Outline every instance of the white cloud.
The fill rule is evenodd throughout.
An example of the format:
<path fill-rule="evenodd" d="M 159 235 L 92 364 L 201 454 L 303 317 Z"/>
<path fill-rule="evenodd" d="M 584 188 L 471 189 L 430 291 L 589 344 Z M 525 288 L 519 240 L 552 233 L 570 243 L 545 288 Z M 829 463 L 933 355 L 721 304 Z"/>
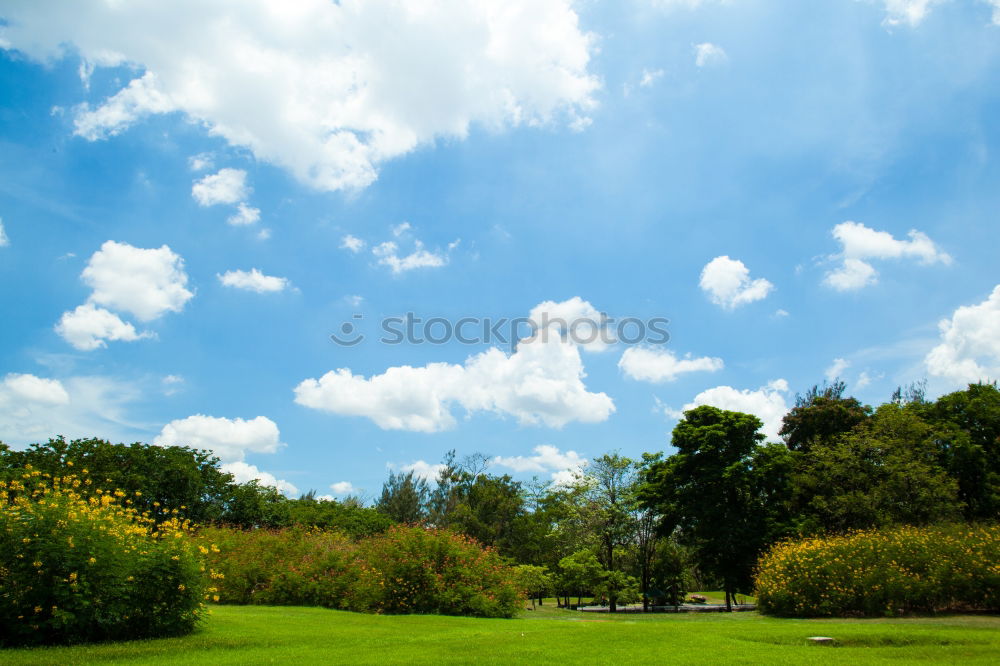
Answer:
<path fill-rule="evenodd" d="M 689 354 L 681 359 L 669 350 L 662 350 L 643 347 L 631 347 L 626 349 L 617 366 L 629 377 L 636 380 L 652 382 L 673 382 L 679 375 L 692 372 L 713 372 L 723 369 L 724 365 L 722 358 L 710 357 L 691 358 Z"/>
<path fill-rule="evenodd" d="M 191 170 L 197 172 L 206 170 L 212 168 L 214 165 L 214 157 L 209 153 L 200 153 L 189 158 L 188 163 Z"/>
<path fill-rule="evenodd" d="M 519 473 L 549 473 L 552 480 L 556 485 L 566 485 L 574 480 L 587 464 L 588 460 L 572 450 L 560 451 L 558 447 L 550 445 L 540 445 L 533 448 L 534 455 L 528 456 L 502 457 L 498 456 L 491 459 L 491 464 L 507 468 Z"/>
<path fill-rule="evenodd" d="M 774 316 L 777 318 L 782 318 L 790 316 L 790 314 L 787 310 L 781 309 L 779 307 L 779 309 L 775 311 Z"/>
<path fill-rule="evenodd" d="M 25 444 L 44 441 L 59 434 L 70 438 L 99 437 L 115 441 L 136 441 L 146 436 L 146 425 L 129 422 L 124 413 L 124 406 L 136 400 L 141 395 L 136 385 L 104 377 L 67 377 L 59 379 L 38 377 L 34 375 L 11 373 L 0 381 L 0 439 L 9 444 Z"/>
<path fill-rule="evenodd" d="M 250 206 L 243 202 L 239 202 L 236 213 L 227 218 L 227 223 L 233 226 L 247 226 L 255 224 L 260 221 L 260 210 Z"/>
<path fill-rule="evenodd" d="M 859 375 L 855 383 L 855 389 L 858 390 L 862 389 L 870 385 L 874 379 L 867 371 L 862 371 Z"/>
<path fill-rule="evenodd" d="M 825 376 L 828 381 L 832 382 L 840 378 L 843 372 L 851 365 L 850 362 L 843 358 L 835 358 L 831 364 L 827 369 L 825 373 Z"/>
<path fill-rule="evenodd" d="M 909 240 L 897 240 L 889 232 L 877 231 L 857 222 L 847 221 L 835 226 L 831 233 L 842 246 L 842 251 L 829 259 L 841 261 L 840 266 L 826 274 L 823 283 L 839 291 L 856 290 L 877 282 L 878 274 L 875 268 L 868 262 L 872 259 L 916 259 L 922 266 L 938 263 L 948 265 L 953 259 L 937 247 L 926 234 L 915 230 L 908 232 Z"/>
<path fill-rule="evenodd" d="M 992 20 L 993 25 L 1000 26 L 1000 0 L 987 0 L 989 4 L 993 7 Z"/>
<path fill-rule="evenodd" d="M 595 38 L 581 30 L 572 0 L 511 0 L 502 3 L 459 0 L 396 0 L 210 3 L 190 1 L 135 0 L 127 3 L 78 0 L 53 13 L 41 3 L 19 3 L 5 7 L 0 43 L 45 63 L 72 52 L 97 67 L 131 65 L 146 72 L 94 109 L 83 103 L 76 111 L 77 133 L 91 141 L 116 134 L 150 114 L 180 112 L 235 146 L 247 147 L 257 159 L 283 166 L 305 183 L 326 190 L 368 186 L 376 177 L 379 165 L 443 137 L 465 138 L 472 124 L 495 129 L 564 121 L 571 126 L 585 125 L 600 82 L 586 71 Z"/>
<path fill-rule="evenodd" d="M 350 481 L 341 481 L 332 484 L 329 486 L 335 495 L 339 496 L 343 496 L 356 494 L 360 491 Z"/>
<path fill-rule="evenodd" d="M 193 294 L 186 289 L 188 278 L 183 269 L 183 260 L 166 245 L 156 249 L 144 249 L 108 240 L 90 259 L 81 276 L 83 280 L 93 290 L 88 302 L 133 314 L 142 321 L 148 321 L 158 318 L 169 311 L 180 312 Z"/>
<path fill-rule="evenodd" d="M 704 4 L 727 4 L 733 0 L 650 0 L 651 4 L 662 9 L 672 9 L 681 8 L 690 10 L 694 10 Z"/>
<path fill-rule="evenodd" d="M 220 283 L 226 286 L 261 293 L 282 291 L 290 286 L 290 282 L 287 278 L 265 275 L 254 267 L 250 272 L 239 270 L 230 270 L 223 274 L 217 274 Z"/>
<path fill-rule="evenodd" d="M 651 87 L 655 81 L 663 77 L 664 73 L 664 69 L 651 70 L 643 69 L 641 78 L 639 84 L 640 87 Z"/>
<path fill-rule="evenodd" d="M 764 278 L 750 279 L 749 269 L 741 261 L 732 259 L 727 256 L 719 256 L 712 260 L 703 268 L 700 279 L 700 288 L 709 295 L 712 302 L 725 308 L 730 309 L 766 298 L 773 288 L 773 284 Z"/>
<path fill-rule="evenodd" d="M 410 254 L 400 257 L 397 243 L 393 241 L 386 241 L 372 248 L 372 252 L 378 259 L 378 264 L 390 267 L 393 273 L 397 274 L 418 268 L 444 267 L 448 260 L 447 255 L 439 252 L 431 252 L 425 249 L 421 241 L 415 240 L 415 248 Z"/>
<path fill-rule="evenodd" d="M 412 473 L 417 478 L 423 479 L 429 483 L 433 483 L 437 481 L 441 471 L 447 466 L 441 463 L 435 464 L 429 463 L 423 460 L 418 460 L 411 463 L 399 466 L 399 469 L 404 473 Z M 391 469 L 394 466 L 388 465 Z"/>
<path fill-rule="evenodd" d="M 957 308 L 950 319 L 943 319 L 939 324 L 941 343 L 932 349 L 925 358 L 926 368 L 931 375 L 945 378 L 956 384 L 973 383 L 982 380 L 994 380 L 1000 378 L 1000 285 L 997 285 L 987 299 L 980 303 Z"/>
<path fill-rule="evenodd" d="M 606 314 L 597 310 L 591 303 L 578 296 L 560 302 L 545 301 L 535 306 L 529 313 L 529 318 L 536 330 L 536 335 L 544 341 L 554 335 L 583 347 L 589 351 L 604 351 L 615 342 L 615 333 Z"/>
<path fill-rule="evenodd" d="M 170 374 L 163 377 L 161 380 L 164 395 L 169 396 L 176 394 L 180 389 L 180 387 L 185 381 L 182 376 Z"/>
<path fill-rule="evenodd" d="M 884 23 L 891 26 L 905 24 L 914 27 L 921 23 L 929 13 L 932 6 L 939 4 L 944 0 L 884 0 L 886 15 Z"/>
<path fill-rule="evenodd" d="M 4 247 L 9 245 L 9 239 L 5 231 L 3 223 L 2 218 L 0 218 L 0 247 Z"/>
<path fill-rule="evenodd" d="M 720 386 L 701 391 L 692 401 L 676 412 L 668 408 L 664 410 L 668 416 L 679 418 L 683 412 L 705 404 L 725 410 L 742 412 L 756 415 L 763 423 L 762 431 L 769 439 L 776 440 L 781 426 L 781 420 L 789 409 L 785 399 L 788 392 L 788 383 L 783 379 L 778 379 L 757 390 L 738 390 L 729 386 Z"/>
<path fill-rule="evenodd" d="M 60 381 L 53 379 L 40 378 L 31 374 L 8 373 L 0 384 L 0 401 L 5 403 L 10 400 L 18 400 L 45 405 L 61 405 L 69 403 L 69 395 Z"/>
<path fill-rule="evenodd" d="M 274 487 L 286 496 L 293 497 L 300 494 L 298 488 L 286 480 L 278 479 L 273 475 L 267 472 L 259 470 L 256 466 L 240 461 L 221 464 L 220 469 L 225 473 L 232 474 L 237 483 L 246 483 L 254 480 L 258 481 L 260 485 Z"/>
<path fill-rule="evenodd" d="M 71 311 L 64 312 L 54 330 L 75 348 L 84 351 L 90 351 L 107 346 L 105 340 L 118 341 L 132 341 L 152 337 L 150 332 L 138 333 L 132 324 L 124 321 L 112 312 L 95 306 L 91 303 L 86 303 Z"/>
<path fill-rule="evenodd" d="M 174 420 L 164 426 L 159 434 L 154 438 L 153 443 L 162 446 L 178 445 L 210 450 L 225 463 L 244 461 L 246 453 L 276 453 L 283 445 L 277 425 L 267 417 L 259 416 L 253 419 L 214 417 L 198 414 L 182 419 Z"/>
<path fill-rule="evenodd" d="M 235 204 L 243 201 L 249 196 L 249 190 L 246 184 L 246 172 L 240 169 L 224 168 L 215 173 L 207 175 L 193 184 L 191 192 L 192 196 L 200 206 L 210 206 L 220 204 Z"/>
<path fill-rule="evenodd" d="M 703 67 L 725 63 L 728 59 L 728 55 L 723 48 L 711 43 L 706 42 L 695 45 L 695 63 L 697 67 Z"/>
<path fill-rule="evenodd" d="M 347 368 L 330 371 L 318 379 L 306 379 L 295 388 L 295 401 L 301 405 L 342 415 L 365 416 L 384 429 L 436 432 L 452 427 L 455 422 L 451 407 L 460 406 L 468 412 L 487 411 L 515 417 L 521 424 L 539 424 L 557 428 L 574 421 L 592 423 L 606 420 L 614 410 L 613 400 L 604 393 L 588 392 L 583 382 L 585 374 L 577 346 L 559 339 L 520 341 L 515 352 L 509 355 L 494 348 L 468 358 L 464 364 L 432 363 L 422 367 L 398 366 L 368 378 L 354 374 Z"/>
<path fill-rule="evenodd" d="M 349 250 L 354 253 L 360 252 L 365 246 L 365 241 L 352 235 L 348 234 L 342 238 L 340 248 Z"/>

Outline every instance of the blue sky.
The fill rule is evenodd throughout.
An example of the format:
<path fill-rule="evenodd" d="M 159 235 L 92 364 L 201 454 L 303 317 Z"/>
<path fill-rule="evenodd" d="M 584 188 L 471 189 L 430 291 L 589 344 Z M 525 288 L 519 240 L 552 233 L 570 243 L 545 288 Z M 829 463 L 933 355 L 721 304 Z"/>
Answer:
<path fill-rule="evenodd" d="M 493 455 L 495 471 L 558 480 L 595 455 L 665 450 L 680 410 L 699 403 L 754 412 L 772 435 L 797 392 L 839 376 L 862 401 L 882 403 L 896 386 L 926 379 L 932 396 L 1000 375 L 1000 160 L 1000 4 L 986 0 L 832 0 L 822 3 L 692 0 L 439 2 L 91 2 L 51 9 L 44 2 L 0 6 L 0 308 L 0 440 L 18 446 L 59 434 L 211 447 L 239 479 L 260 478 L 289 492 L 377 494 L 389 468 L 430 474 L 446 450 Z M 557 335 L 510 346 L 379 343 L 379 321 L 408 312 L 423 318 L 513 318 L 548 312 L 572 317 L 669 318 L 669 343 L 581 345 Z M 367 337 L 350 348 L 329 339 L 346 321 Z"/>

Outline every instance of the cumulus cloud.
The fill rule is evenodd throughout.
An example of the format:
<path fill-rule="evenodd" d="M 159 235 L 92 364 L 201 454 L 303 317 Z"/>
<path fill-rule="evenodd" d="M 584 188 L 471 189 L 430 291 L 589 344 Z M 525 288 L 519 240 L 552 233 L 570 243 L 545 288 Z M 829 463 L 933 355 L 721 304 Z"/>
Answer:
<path fill-rule="evenodd" d="M 191 170 L 197 172 L 206 170 L 212 168 L 214 165 L 214 157 L 209 153 L 200 153 L 190 157 L 188 161 L 189 167 Z"/>
<path fill-rule="evenodd" d="M 490 462 L 494 465 L 507 468 L 520 473 L 528 473 L 549 474 L 552 481 L 557 485 L 566 485 L 576 479 L 589 461 L 571 449 L 563 452 L 557 447 L 550 445 L 540 445 L 534 447 L 532 456 L 494 457 Z"/>
<path fill-rule="evenodd" d="M 918 25 L 929 15 L 931 7 L 942 2 L 944 0 L 884 0 L 886 16 L 883 22 L 887 25 L 892 26 L 904 24 L 913 27 Z"/>
<path fill-rule="evenodd" d="M 193 184 L 191 192 L 193 198 L 202 206 L 209 206 L 221 204 L 236 204 L 245 200 L 249 193 L 246 183 L 246 172 L 240 169 L 224 168 L 215 173 L 207 175 Z"/>
<path fill-rule="evenodd" d="M 260 221 L 260 210 L 250 206 L 244 202 L 240 202 L 237 207 L 237 211 L 227 219 L 227 223 L 233 226 L 247 226 L 255 224 Z"/>
<path fill-rule="evenodd" d="M 762 431 L 769 439 L 776 440 L 781 426 L 781 419 L 790 410 L 785 400 L 789 389 L 786 380 L 778 379 L 761 388 L 754 390 L 745 389 L 739 390 L 729 386 L 720 386 L 708 389 L 696 395 L 694 399 L 680 410 L 665 410 L 668 416 L 680 418 L 684 412 L 704 404 L 726 410 L 748 413 L 757 416 L 763 423 Z"/>
<path fill-rule="evenodd" d="M 351 482 L 347 481 L 334 482 L 329 486 L 334 495 L 339 496 L 353 495 L 358 493 L 359 489 L 354 486 Z"/>
<path fill-rule="evenodd" d="M 697 67 L 703 67 L 725 63 L 729 59 L 726 51 L 721 47 L 711 43 L 706 42 L 695 45 L 695 63 Z"/>
<path fill-rule="evenodd" d="M 529 313 L 529 318 L 536 329 L 536 335 L 545 341 L 552 335 L 558 336 L 590 351 L 604 351 L 615 342 L 615 332 L 607 315 L 599 311 L 589 302 L 577 296 L 563 301 L 545 301 L 535 306 Z"/>
<path fill-rule="evenodd" d="M 773 284 L 763 278 L 751 279 L 749 269 L 741 262 L 724 255 L 714 258 L 703 268 L 700 279 L 700 288 L 709 295 L 712 302 L 727 309 L 733 309 L 742 305 L 766 298 L 773 288 Z"/>
<path fill-rule="evenodd" d="M 256 466 L 240 461 L 221 464 L 220 469 L 225 473 L 232 474 L 237 483 L 246 483 L 256 480 L 260 485 L 272 487 L 289 497 L 293 497 L 299 494 L 298 488 L 288 481 L 276 478 L 273 474 L 260 470 Z"/>
<path fill-rule="evenodd" d="M 442 463 L 429 463 L 423 460 L 418 460 L 408 464 L 400 465 L 399 470 L 404 473 L 413 473 L 414 477 L 425 480 L 429 483 L 436 483 L 442 470 L 447 466 Z M 391 470 L 397 466 L 390 464 L 388 466 Z"/>
<path fill-rule="evenodd" d="M 290 281 L 286 278 L 266 275 L 254 267 L 250 272 L 239 270 L 230 270 L 223 274 L 217 274 L 218 281 L 225 286 L 262 293 L 283 291 L 291 285 Z"/>
<path fill-rule="evenodd" d="M 275 453 L 284 445 L 280 440 L 280 433 L 276 424 L 267 417 L 259 416 L 252 419 L 213 417 L 200 414 L 196 414 L 183 419 L 174 420 L 164 426 L 159 434 L 154 438 L 153 443 L 162 446 L 176 445 L 211 450 L 225 463 L 244 461 L 246 453 Z"/>
<path fill-rule="evenodd" d="M 365 187 L 377 177 L 378 165 L 443 137 L 465 138 L 473 124 L 497 129 L 564 121 L 571 126 L 585 126 L 599 83 L 587 70 L 595 39 L 581 30 L 571 0 L 512 0 L 502 3 L 441 0 L 338 2 L 307 0 L 280 3 L 257 0 L 239 3 L 139 0 L 126 3 L 81 0 L 64 6 L 56 16 L 40 3 L 18 3 L 5 8 L 0 43 L 38 61 L 50 61 L 73 51 L 93 67 L 131 65 L 145 72 L 95 108 L 82 103 L 76 110 L 76 132 L 90 141 L 117 134 L 150 114 L 179 112 L 235 146 L 247 147 L 257 158 L 286 168 L 302 181 L 323 190 Z"/>
<path fill-rule="evenodd" d="M 447 262 L 447 255 L 439 252 L 432 252 L 425 249 L 421 241 L 416 240 L 414 250 L 408 254 L 400 256 L 397 243 L 393 241 L 386 241 L 372 248 L 372 252 L 378 260 L 377 264 L 387 266 L 396 274 L 419 268 L 443 267 Z"/>
<path fill-rule="evenodd" d="M 64 312 L 54 330 L 75 348 L 82 351 L 90 351 L 107 346 L 105 341 L 133 341 L 152 336 L 150 332 L 138 333 L 133 325 L 124 321 L 112 312 L 95 306 L 91 303 L 86 303 L 71 311 Z"/>
<path fill-rule="evenodd" d="M 348 234 L 342 238 L 340 249 L 346 249 L 354 253 L 360 252 L 365 246 L 365 241 L 352 235 Z"/>
<path fill-rule="evenodd" d="M 1000 378 L 1000 285 L 997 285 L 989 296 L 981 303 L 957 308 L 951 317 L 938 323 L 942 341 L 925 356 L 925 365 L 932 376 L 942 377 L 956 384 L 974 383 L 983 380 L 994 380 Z"/>
<path fill-rule="evenodd" d="M 458 406 L 470 413 L 485 411 L 512 416 L 523 424 L 544 425 L 557 428 L 574 421 L 592 423 L 606 420 L 614 410 L 613 400 L 605 394 L 588 391 L 582 380 L 586 377 L 578 347 L 570 341 L 554 336 L 520 341 L 514 353 L 508 354 L 494 348 L 470 357 L 462 364 L 432 363 L 421 367 L 397 366 L 367 378 L 344 368 L 328 372 L 318 379 L 305 379 L 295 389 L 295 401 L 301 405 L 342 415 L 367 417 L 383 429 L 435 432 L 453 427 L 456 422 L 451 408 Z"/>
<path fill-rule="evenodd" d="M 188 277 L 183 269 L 183 260 L 166 245 L 156 249 L 145 249 L 109 240 L 90 259 L 81 276 L 83 280 L 93 291 L 88 301 L 92 303 L 132 314 L 142 321 L 149 321 L 159 318 L 167 312 L 180 312 L 193 294 L 186 288 Z"/>
<path fill-rule="evenodd" d="M 825 376 L 828 381 L 832 382 L 840 378 L 845 370 L 851 365 L 850 362 L 842 358 L 835 358 L 831 364 L 827 369 L 825 373 Z"/>
<path fill-rule="evenodd" d="M 664 73 L 664 69 L 659 69 L 653 70 L 643 69 L 639 84 L 640 87 L 651 87 L 655 81 L 663 77 Z"/>
<path fill-rule="evenodd" d="M 693 372 L 713 372 L 723 369 L 724 363 L 720 357 L 703 357 L 693 358 L 689 355 L 679 359 L 673 351 L 664 349 L 663 350 L 644 347 L 631 347 L 626 349 L 619 361 L 618 366 L 628 378 L 657 383 L 674 381 L 680 375 Z"/>
<path fill-rule="evenodd" d="M 846 221 L 835 226 L 831 233 L 842 246 L 842 251 L 829 258 L 841 262 L 839 266 L 825 275 L 824 284 L 839 291 L 855 290 L 877 283 L 878 273 L 869 261 L 873 259 L 916 259 L 922 266 L 938 263 L 949 265 L 953 258 L 941 251 L 926 234 L 915 230 L 908 232 L 909 240 L 898 240 L 889 233 L 872 229 L 861 223 Z"/>
<path fill-rule="evenodd" d="M 86 377 L 44 378 L 29 374 L 10 373 L 0 380 L 0 431 L 3 441 L 9 444 L 23 444 L 46 441 L 50 437 L 61 434 L 69 438 L 98 436 L 119 441 L 135 441 L 144 437 L 145 425 L 130 422 L 125 415 L 125 406 L 138 398 L 141 394 L 136 385 L 105 377 Z"/>

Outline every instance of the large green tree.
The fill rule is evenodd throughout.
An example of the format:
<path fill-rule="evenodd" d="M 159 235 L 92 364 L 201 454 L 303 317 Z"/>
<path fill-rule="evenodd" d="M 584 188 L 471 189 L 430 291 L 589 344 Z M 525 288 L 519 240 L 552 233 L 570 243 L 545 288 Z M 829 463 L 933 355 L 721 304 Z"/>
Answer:
<path fill-rule="evenodd" d="M 828 384 L 814 386 L 803 396 L 797 396 L 795 406 L 784 416 L 779 434 L 791 451 L 807 451 L 815 443 L 829 442 L 841 435 L 847 433 L 870 417 L 872 410 L 854 398 L 844 396 L 846 385 L 840 380 Z"/>
<path fill-rule="evenodd" d="M 702 570 L 721 579 L 729 608 L 735 591 L 750 591 L 753 568 L 761 551 L 785 529 L 784 502 L 788 492 L 787 480 L 791 467 L 791 458 L 782 444 L 760 445 L 765 436 L 758 431 L 763 423 L 753 415 L 702 406 L 686 412 L 673 431 L 672 442 L 678 453 L 651 465 L 640 493 L 640 502 L 661 514 L 661 532 L 666 535 L 675 534 L 684 543 L 691 546 Z"/>

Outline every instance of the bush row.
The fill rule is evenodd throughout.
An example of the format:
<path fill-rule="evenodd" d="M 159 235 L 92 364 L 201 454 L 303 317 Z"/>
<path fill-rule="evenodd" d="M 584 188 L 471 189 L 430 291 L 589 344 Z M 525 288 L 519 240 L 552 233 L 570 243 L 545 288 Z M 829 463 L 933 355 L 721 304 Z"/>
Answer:
<path fill-rule="evenodd" d="M 129 639 L 176 635 L 190 632 L 205 612 L 204 600 L 212 592 L 207 589 L 200 554 L 188 535 L 189 524 L 167 513 L 158 524 L 148 513 L 140 514 L 124 491 L 98 489 L 83 469 L 81 475 L 52 476 L 29 467 L 16 479 L 0 482 L 0 628 L 0 645 L 40 644 Z"/>
<path fill-rule="evenodd" d="M 786 616 L 890 615 L 899 613 L 970 609 L 1000 610 L 1000 526 L 945 525 L 924 528 L 908 527 L 854 532 L 845 536 L 823 537 L 777 544 L 759 562 L 756 582 L 758 608 L 765 613 Z"/>
<path fill-rule="evenodd" d="M 521 608 L 523 597 L 515 572 L 493 549 L 484 548 L 469 538 L 442 530 L 397 526 L 384 533 L 354 542 L 338 533 L 301 529 L 243 531 L 223 528 L 205 528 L 198 538 L 218 545 L 221 552 L 208 554 L 222 603 L 285 605 L 314 605 L 353 611 L 388 613 L 427 613 L 489 617 L 511 617 Z"/>

